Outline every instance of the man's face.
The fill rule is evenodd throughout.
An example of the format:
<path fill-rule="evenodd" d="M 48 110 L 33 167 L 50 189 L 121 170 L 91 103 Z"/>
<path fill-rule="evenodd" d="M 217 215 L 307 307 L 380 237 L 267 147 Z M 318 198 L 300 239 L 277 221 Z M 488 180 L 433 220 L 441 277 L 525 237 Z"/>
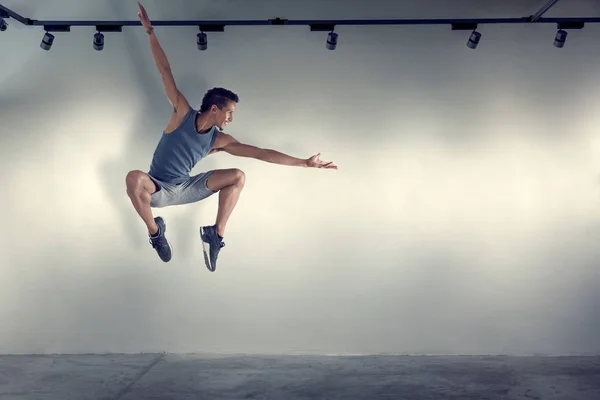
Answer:
<path fill-rule="evenodd" d="M 230 123 L 233 121 L 233 115 L 236 109 L 236 103 L 231 100 L 228 104 L 221 109 L 219 109 L 215 106 L 213 106 L 216 111 L 216 125 L 222 130 Z"/>

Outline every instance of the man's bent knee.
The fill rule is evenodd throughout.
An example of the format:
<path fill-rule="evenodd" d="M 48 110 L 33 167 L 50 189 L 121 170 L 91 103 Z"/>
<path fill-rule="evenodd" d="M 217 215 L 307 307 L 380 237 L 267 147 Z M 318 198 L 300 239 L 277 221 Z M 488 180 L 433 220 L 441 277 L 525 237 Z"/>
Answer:
<path fill-rule="evenodd" d="M 207 182 L 207 186 L 211 191 L 216 192 L 226 187 L 231 186 L 243 186 L 245 182 L 245 174 L 243 171 L 233 168 L 235 169 L 214 170 Z"/>
<path fill-rule="evenodd" d="M 142 171 L 138 170 L 132 170 L 127 173 L 125 180 L 128 194 L 133 195 L 138 195 L 143 192 L 151 194 L 155 192 L 156 188 L 154 183 L 147 174 Z"/>
<path fill-rule="evenodd" d="M 241 186 L 242 186 L 245 184 L 245 180 L 246 178 L 245 174 L 242 170 L 236 169 L 234 169 L 235 179 L 235 184 Z"/>

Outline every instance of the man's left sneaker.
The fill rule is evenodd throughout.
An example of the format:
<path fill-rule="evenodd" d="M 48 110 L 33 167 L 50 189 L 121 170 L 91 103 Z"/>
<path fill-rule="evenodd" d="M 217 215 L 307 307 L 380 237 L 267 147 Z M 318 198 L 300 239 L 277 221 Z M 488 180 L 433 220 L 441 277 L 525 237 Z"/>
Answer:
<path fill-rule="evenodd" d="M 202 241 L 205 261 L 207 268 L 213 273 L 216 269 L 217 258 L 221 248 L 225 246 L 225 243 L 221 240 L 220 240 L 216 230 L 216 225 L 211 226 L 205 226 L 200 228 L 200 233 Z"/>
<path fill-rule="evenodd" d="M 172 248 L 165 236 L 166 228 L 166 224 L 161 216 L 159 216 L 154 218 L 154 220 L 157 225 L 159 229 L 155 235 L 149 235 L 149 242 L 156 251 L 162 261 L 167 262 L 171 261 L 172 255 Z"/>

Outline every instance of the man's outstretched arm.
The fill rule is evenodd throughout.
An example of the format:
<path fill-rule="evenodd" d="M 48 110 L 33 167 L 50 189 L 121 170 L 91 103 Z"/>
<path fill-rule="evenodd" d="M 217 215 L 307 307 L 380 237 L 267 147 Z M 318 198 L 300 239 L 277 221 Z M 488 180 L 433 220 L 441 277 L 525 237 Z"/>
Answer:
<path fill-rule="evenodd" d="M 320 153 L 307 159 L 302 159 L 290 156 L 272 149 L 264 149 L 251 145 L 241 143 L 231 136 L 226 134 L 227 142 L 220 150 L 235 156 L 254 158 L 263 161 L 282 165 L 303 167 L 308 168 L 317 168 L 338 169 L 332 162 L 325 162 L 319 160 Z"/>
<path fill-rule="evenodd" d="M 182 107 L 184 112 L 187 112 L 189 108 L 189 104 L 183 95 L 178 89 L 171 71 L 171 68 L 166 55 L 154 33 L 154 30 L 144 7 L 138 2 L 140 11 L 138 13 L 141 23 L 149 37 L 149 42 L 153 57 L 162 78 L 166 93 L 167 96 L 175 111 Z"/>

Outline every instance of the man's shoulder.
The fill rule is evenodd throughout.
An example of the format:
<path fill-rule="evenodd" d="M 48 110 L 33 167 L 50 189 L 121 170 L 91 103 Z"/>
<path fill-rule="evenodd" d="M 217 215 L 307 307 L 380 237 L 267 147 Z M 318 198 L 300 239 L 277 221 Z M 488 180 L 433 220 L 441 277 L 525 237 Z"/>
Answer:
<path fill-rule="evenodd" d="M 212 149 L 216 151 L 221 151 L 221 149 L 230 143 L 236 141 L 230 134 L 217 130 L 216 136 L 213 145 Z"/>

